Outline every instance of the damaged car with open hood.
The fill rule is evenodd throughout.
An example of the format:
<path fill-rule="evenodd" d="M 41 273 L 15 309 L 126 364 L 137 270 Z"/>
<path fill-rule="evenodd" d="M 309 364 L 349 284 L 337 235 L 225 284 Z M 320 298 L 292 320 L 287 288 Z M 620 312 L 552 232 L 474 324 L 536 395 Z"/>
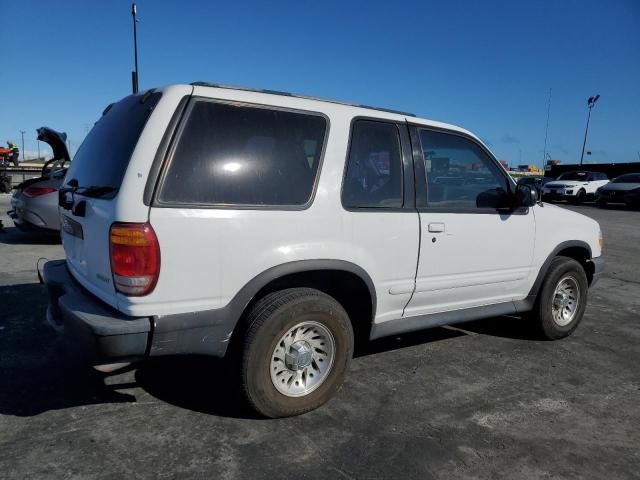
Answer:
<path fill-rule="evenodd" d="M 25 231 L 60 232 L 60 222 L 58 210 L 58 192 L 63 183 L 66 172 L 71 160 L 66 144 L 67 135 L 47 127 L 37 129 L 38 135 L 37 139 L 48 144 L 52 148 L 53 158 L 44 163 L 39 177 L 26 180 L 15 187 L 11 201 L 12 210 L 7 212 L 18 229 Z"/>

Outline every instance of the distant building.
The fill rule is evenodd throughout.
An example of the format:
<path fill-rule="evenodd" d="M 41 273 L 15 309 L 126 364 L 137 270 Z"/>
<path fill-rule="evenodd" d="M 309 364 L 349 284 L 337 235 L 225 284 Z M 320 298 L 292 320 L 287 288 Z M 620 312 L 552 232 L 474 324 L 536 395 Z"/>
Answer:
<path fill-rule="evenodd" d="M 546 162 L 545 169 L 547 171 L 551 170 L 553 166 L 556 166 L 561 164 L 562 163 L 561 160 L 555 160 L 551 159 Z"/>

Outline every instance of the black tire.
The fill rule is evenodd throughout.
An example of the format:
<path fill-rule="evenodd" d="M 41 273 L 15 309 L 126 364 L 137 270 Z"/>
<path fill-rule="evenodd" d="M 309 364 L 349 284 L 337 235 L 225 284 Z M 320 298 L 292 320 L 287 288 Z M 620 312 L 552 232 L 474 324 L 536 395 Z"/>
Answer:
<path fill-rule="evenodd" d="M 243 336 L 239 341 L 237 361 L 241 382 L 240 389 L 242 395 L 252 409 L 263 416 L 274 418 L 298 415 L 315 409 L 327 402 L 341 386 L 353 355 L 354 343 L 353 329 L 349 317 L 344 309 L 336 300 L 320 291 L 309 288 L 292 288 L 268 294 L 253 306 L 246 318 Z M 304 396 L 287 396 L 276 389 L 270 372 L 272 356 L 282 337 L 296 325 L 304 322 L 314 322 L 321 325 L 333 335 L 335 354 L 332 365 L 317 388 Z"/>
<path fill-rule="evenodd" d="M 573 203 L 575 204 L 579 204 L 583 203 L 586 199 L 587 195 L 586 196 L 586 192 L 584 189 L 580 189 L 577 193 L 575 199 L 573 199 Z"/>
<path fill-rule="evenodd" d="M 607 206 L 607 202 L 602 200 L 596 200 L 595 204 L 596 204 L 597 207 L 602 208 L 606 208 Z"/>
<path fill-rule="evenodd" d="M 552 260 L 529 317 L 538 324 L 541 333 L 546 339 L 553 340 L 563 338 L 570 335 L 576 329 L 583 317 L 586 308 L 588 292 L 588 282 L 586 274 L 582 266 L 575 259 L 559 256 Z M 577 286 L 579 293 L 579 297 L 577 301 L 577 307 L 570 322 L 564 325 L 560 324 L 554 319 L 553 306 L 556 288 L 563 279 L 572 278 Z"/>

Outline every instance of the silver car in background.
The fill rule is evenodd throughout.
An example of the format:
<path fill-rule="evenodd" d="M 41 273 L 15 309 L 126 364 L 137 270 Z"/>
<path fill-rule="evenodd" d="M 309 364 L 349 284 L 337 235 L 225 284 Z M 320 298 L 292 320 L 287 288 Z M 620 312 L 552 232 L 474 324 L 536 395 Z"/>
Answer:
<path fill-rule="evenodd" d="M 40 177 L 27 180 L 16 186 L 11 201 L 12 210 L 7 212 L 18 229 L 25 231 L 59 232 L 60 228 L 58 209 L 58 191 L 62 185 L 70 159 L 66 144 L 66 134 L 58 132 L 47 127 L 43 127 L 37 130 L 38 140 L 49 144 L 53 152 L 53 158 L 44 164 Z"/>

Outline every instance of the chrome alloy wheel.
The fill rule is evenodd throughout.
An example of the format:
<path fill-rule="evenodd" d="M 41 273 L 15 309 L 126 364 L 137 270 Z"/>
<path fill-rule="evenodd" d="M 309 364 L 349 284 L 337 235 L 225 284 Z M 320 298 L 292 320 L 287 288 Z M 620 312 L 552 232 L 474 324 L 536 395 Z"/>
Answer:
<path fill-rule="evenodd" d="M 298 397 L 306 395 L 317 389 L 326 379 L 332 368 L 335 357 L 335 341 L 331 332 L 324 326 L 317 322 L 309 321 L 297 324 L 287 331 L 278 342 L 272 354 L 270 365 L 270 371 L 272 383 L 279 392 L 288 397 Z"/>
<path fill-rule="evenodd" d="M 580 289 L 577 280 L 571 276 L 564 276 L 558 283 L 555 290 L 552 305 L 552 316 L 555 323 L 560 326 L 566 326 L 573 320 L 578 309 L 580 298 Z"/>

